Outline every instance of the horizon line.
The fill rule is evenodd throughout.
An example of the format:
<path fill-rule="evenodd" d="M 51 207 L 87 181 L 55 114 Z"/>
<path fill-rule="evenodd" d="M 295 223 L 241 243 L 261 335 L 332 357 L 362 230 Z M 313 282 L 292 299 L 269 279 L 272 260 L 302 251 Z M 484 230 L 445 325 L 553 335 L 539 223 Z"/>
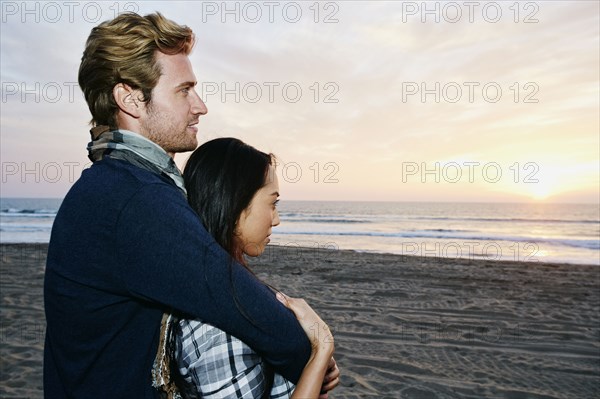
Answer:
<path fill-rule="evenodd" d="M 433 200 L 356 200 L 316 199 L 288 199 L 282 198 L 280 202 L 340 202 L 363 203 L 443 203 L 466 204 L 525 204 L 529 205 L 531 204 L 542 205 L 546 204 L 553 205 L 600 205 L 600 202 L 557 202 L 541 200 L 521 201 L 469 201 L 465 200 L 461 201 L 447 201 L 441 200 L 437 201 Z M 0 200 L 29 199 L 39 199 L 62 200 L 66 197 L 29 197 L 25 196 L 13 197 L 8 196 L 6 197 L 0 197 Z"/>

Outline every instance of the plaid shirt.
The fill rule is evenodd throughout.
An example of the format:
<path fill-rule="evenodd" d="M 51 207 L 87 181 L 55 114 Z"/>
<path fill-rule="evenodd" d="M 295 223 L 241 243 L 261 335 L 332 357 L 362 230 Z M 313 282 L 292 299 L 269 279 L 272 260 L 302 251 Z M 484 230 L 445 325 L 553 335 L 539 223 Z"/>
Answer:
<path fill-rule="evenodd" d="M 195 320 L 179 320 L 180 330 L 177 335 L 178 361 L 178 367 L 181 375 L 188 383 L 193 385 L 202 398 L 258 398 L 269 397 L 274 399 L 289 398 L 296 386 L 279 375 L 275 374 L 270 396 L 264 394 L 270 383 L 269 379 L 272 374 L 268 372 L 261 357 L 239 339 L 211 325 Z"/>

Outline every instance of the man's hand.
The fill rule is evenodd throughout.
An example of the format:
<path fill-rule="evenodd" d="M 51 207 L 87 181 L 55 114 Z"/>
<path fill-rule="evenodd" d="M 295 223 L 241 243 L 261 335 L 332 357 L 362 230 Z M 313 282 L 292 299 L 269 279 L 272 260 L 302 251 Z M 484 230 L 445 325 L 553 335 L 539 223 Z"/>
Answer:
<path fill-rule="evenodd" d="M 323 384 L 321 389 L 321 393 L 318 399 L 328 399 L 328 392 L 332 390 L 339 384 L 340 380 L 340 371 L 334 358 L 332 356 L 328 368 L 324 377 Z"/>

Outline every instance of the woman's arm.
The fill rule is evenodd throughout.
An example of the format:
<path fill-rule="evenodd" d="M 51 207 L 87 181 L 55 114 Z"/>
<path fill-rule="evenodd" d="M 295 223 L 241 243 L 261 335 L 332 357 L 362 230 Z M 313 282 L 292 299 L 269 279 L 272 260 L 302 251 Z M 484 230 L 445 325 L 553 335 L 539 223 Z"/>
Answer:
<path fill-rule="evenodd" d="M 310 358 L 304 369 L 292 396 L 292 398 L 318 398 L 324 385 L 324 381 L 326 373 L 331 366 L 332 358 L 334 351 L 334 343 L 333 336 L 328 326 L 303 299 L 289 297 L 277 292 L 277 299 L 294 312 L 301 326 L 307 335 L 311 343 L 312 351 Z M 332 371 L 327 375 L 332 379 L 325 384 L 328 388 L 333 389 L 339 382 L 339 370 L 337 370 L 337 365 L 333 362 L 334 371 Z"/>

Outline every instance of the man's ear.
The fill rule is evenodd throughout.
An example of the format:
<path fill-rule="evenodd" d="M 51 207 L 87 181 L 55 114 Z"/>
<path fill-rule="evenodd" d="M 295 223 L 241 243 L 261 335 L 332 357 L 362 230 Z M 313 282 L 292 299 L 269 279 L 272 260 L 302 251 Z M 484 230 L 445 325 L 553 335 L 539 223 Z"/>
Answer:
<path fill-rule="evenodd" d="M 145 107 L 145 103 L 140 100 L 143 96 L 140 90 L 135 90 L 126 84 L 124 83 L 119 83 L 113 87 L 113 96 L 117 105 L 121 111 L 136 119 L 140 117 L 144 107 Z"/>

